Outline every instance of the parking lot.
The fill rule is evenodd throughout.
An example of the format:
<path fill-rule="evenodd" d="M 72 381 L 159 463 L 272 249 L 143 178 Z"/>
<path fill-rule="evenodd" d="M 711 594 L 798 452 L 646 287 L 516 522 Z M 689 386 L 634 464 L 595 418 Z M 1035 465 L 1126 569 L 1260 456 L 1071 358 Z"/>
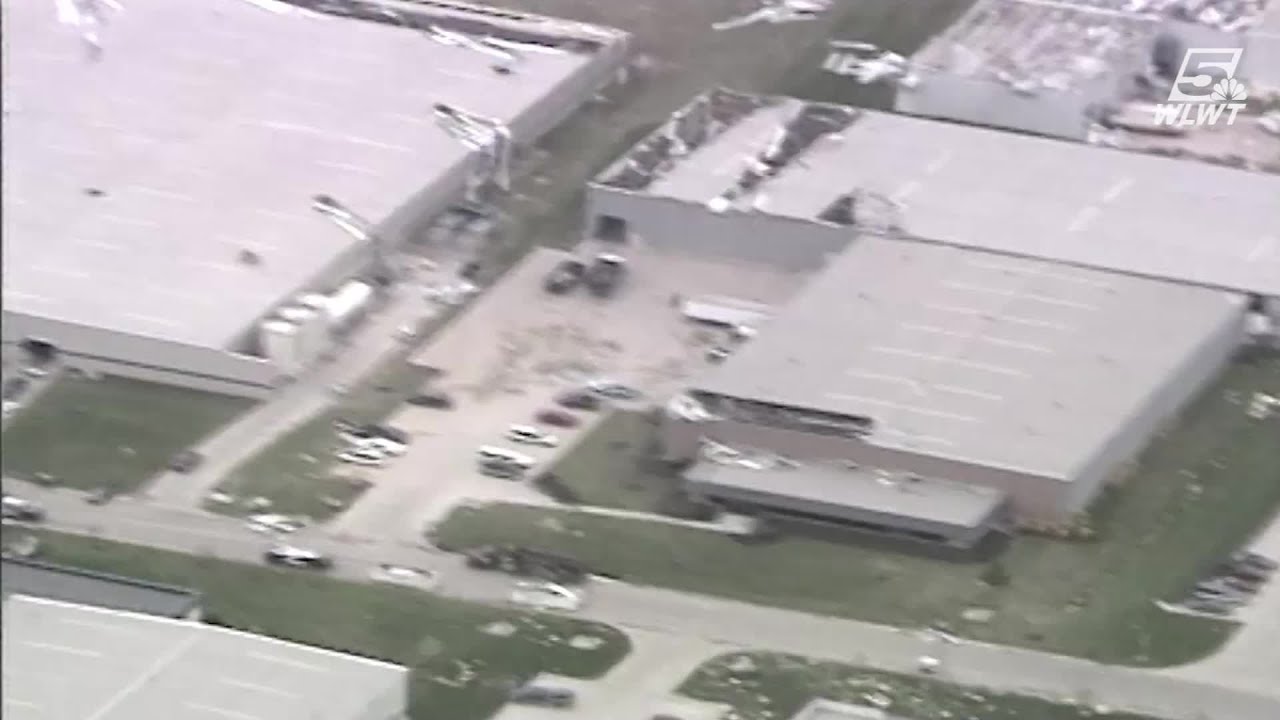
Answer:
<path fill-rule="evenodd" d="M 690 325 L 680 315 L 672 298 L 693 295 L 728 295 L 764 303 L 779 303 L 800 287 L 803 277 L 750 267 L 736 267 L 633 249 L 628 249 L 628 277 L 611 299 L 594 298 L 581 288 L 568 295 L 550 295 L 541 288 L 544 276 L 568 254 L 551 249 L 537 249 L 410 361 L 437 371 L 432 387 L 452 395 L 456 405 L 453 411 L 404 406 L 387 421 L 413 435 L 407 454 L 365 474 L 373 484 L 354 507 L 335 520 L 334 531 L 355 538 L 391 537 L 404 542 L 420 542 L 423 530 L 463 501 L 506 501 L 549 505 L 550 501 L 529 484 L 482 476 L 476 466 L 476 448 L 485 445 L 511 446 L 502 436 L 509 425 L 531 423 L 538 410 L 552 405 L 555 393 L 594 378 L 608 378 L 640 389 L 648 401 L 661 401 L 680 388 L 683 381 L 706 366 L 705 352 L 717 341 L 719 332 Z M 574 429 L 555 429 L 560 448 L 521 448 L 538 463 L 525 477 L 533 477 L 592 425 L 593 415 L 582 414 L 583 423 Z"/>

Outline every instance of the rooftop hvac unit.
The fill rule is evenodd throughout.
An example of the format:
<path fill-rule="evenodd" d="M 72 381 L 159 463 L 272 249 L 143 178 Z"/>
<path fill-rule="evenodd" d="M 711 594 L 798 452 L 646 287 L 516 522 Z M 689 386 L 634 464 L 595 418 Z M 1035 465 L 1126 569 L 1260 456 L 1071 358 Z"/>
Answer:
<path fill-rule="evenodd" d="M 327 310 L 330 327 L 334 329 L 343 329 L 349 327 L 367 308 L 373 297 L 372 287 L 366 283 L 359 281 L 350 281 L 329 298 L 329 304 Z"/>
<path fill-rule="evenodd" d="M 260 327 L 260 336 L 263 353 L 282 376 L 294 377 L 301 371 L 302 367 L 298 351 L 299 335 L 297 326 L 285 320 L 267 320 Z"/>
<path fill-rule="evenodd" d="M 286 307 L 279 312 L 281 318 L 293 324 L 297 329 L 298 338 L 297 347 L 298 361 L 304 366 L 309 366 L 328 349 L 329 332 L 327 315 L 305 307 Z"/>

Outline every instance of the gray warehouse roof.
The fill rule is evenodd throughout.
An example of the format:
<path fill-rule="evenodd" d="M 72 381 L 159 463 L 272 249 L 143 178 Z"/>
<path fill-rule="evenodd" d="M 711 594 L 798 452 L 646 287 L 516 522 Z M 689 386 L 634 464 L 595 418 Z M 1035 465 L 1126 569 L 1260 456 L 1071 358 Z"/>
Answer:
<path fill-rule="evenodd" d="M 1078 464 L 1092 455 L 1212 334 L 1240 321 L 1245 300 L 1237 294 L 938 245 L 869 238 L 856 242 L 751 341 L 694 386 L 701 391 L 786 406 L 875 418 L 872 443 L 1059 478 L 1070 478 Z"/>
<path fill-rule="evenodd" d="M 866 112 L 849 126 L 816 142 L 795 160 L 734 201 L 732 212 L 759 212 L 815 221 L 840 195 L 853 194 L 879 206 L 887 198 L 900 208 L 889 217 L 914 238 L 1235 290 L 1280 296 L 1280 176 L 886 113 Z M 768 149 L 780 128 L 806 106 L 799 100 L 769 103 L 675 161 L 643 193 L 705 204 L 729 191 L 752 159 Z"/>
<path fill-rule="evenodd" d="M 132 612 L 175 618 L 184 618 L 200 607 L 201 599 L 199 592 L 191 590 L 28 559 L 6 558 L 0 564 L 0 589 L 4 596 L 24 595 Z"/>
<path fill-rule="evenodd" d="M 886 515 L 914 518 L 936 523 L 965 527 L 977 527 L 999 507 L 1006 497 L 1002 491 L 987 487 L 919 477 L 896 477 L 860 469 L 848 469 L 827 465 L 809 465 L 761 469 L 703 461 L 687 471 L 685 477 L 693 484 L 806 500 L 813 503 L 856 508 Z"/>
<path fill-rule="evenodd" d="M 281 14 L 235 0 L 132 0 L 102 28 L 102 59 L 87 62 L 78 31 L 57 21 L 53 2 L 4 3 L 4 310 L 210 347 L 223 347 L 269 307 L 312 278 L 353 244 L 352 239 L 309 208 L 311 196 L 325 192 L 377 222 L 466 158 L 464 149 L 435 125 L 431 107 L 440 101 L 505 121 L 519 116 L 592 58 L 565 51 L 529 52 L 517 73 L 504 76 L 492 72 L 484 55 L 430 41 L 418 32 L 385 24 L 312 13 Z M 259 254 L 255 267 L 237 262 L 242 248 Z"/>
<path fill-rule="evenodd" d="M 3 713 L 6 720 L 177 720 L 223 720 L 230 718 L 273 720 L 348 720 L 359 717 L 377 699 L 406 692 L 406 669 L 399 666 L 189 621 L 171 620 L 18 596 L 8 598 L 3 609 Z"/>

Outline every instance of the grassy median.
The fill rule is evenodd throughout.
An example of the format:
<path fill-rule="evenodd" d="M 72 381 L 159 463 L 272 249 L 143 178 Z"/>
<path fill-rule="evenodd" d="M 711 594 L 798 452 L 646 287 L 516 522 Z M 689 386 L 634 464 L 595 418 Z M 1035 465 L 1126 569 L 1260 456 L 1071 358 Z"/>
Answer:
<path fill-rule="evenodd" d="M 599 677 L 629 652 L 629 641 L 619 630 L 596 623 L 488 608 L 395 586 L 344 582 L 304 571 L 280 570 L 93 539 L 42 532 L 41 559 L 89 569 L 197 589 L 204 594 L 206 617 L 231 627 L 283 639 L 402 664 L 412 669 L 410 715 L 414 719 L 484 720 L 503 705 L 507 688 L 542 672 L 585 678 Z M 569 644 L 574 639 L 594 638 L 595 646 L 584 650 Z"/>
<path fill-rule="evenodd" d="M 164 468 L 175 454 L 196 444 L 250 408 L 255 401 L 200 392 L 196 390 L 109 376 L 96 379 L 64 374 L 15 419 L 4 432 L 3 473 L 8 476 L 28 478 L 42 472 L 54 476 L 61 485 L 86 490 L 105 488 L 113 494 L 131 493 Z"/>
<path fill-rule="evenodd" d="M 982 718 L 988 720 L 1088 720 L 1104 716 L 1110 720 L 1157 720 L 1149 716 L 1114 711 L 1100 712 L 1092 707 L 1062 704 L 1027 696 L 995 693 L 951 684 L 921 676 L 909 676 L 880 672 L 843 664 L 768 653 L 733 653 L 716 658 L 699 668 L 680 688 L 680 693 L 700 700 L 729 704 L 741 720 L 766 720 L 790 717 L 815 698 L 883 709 L 896 718 Z"/>

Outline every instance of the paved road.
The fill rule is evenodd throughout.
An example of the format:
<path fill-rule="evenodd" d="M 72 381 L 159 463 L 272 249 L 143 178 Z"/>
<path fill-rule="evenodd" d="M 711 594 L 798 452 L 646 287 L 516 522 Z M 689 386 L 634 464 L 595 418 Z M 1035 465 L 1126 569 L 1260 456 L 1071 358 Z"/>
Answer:
<path fill-rule="evenodd" d="M 1274 720 L 1280 716 L 1280 682 L 1260 687 L 1230 688 L 1173 672 L 1110 667 L 1086 661 L 1025 650 L 973 643 L 946 645 L 900 629 L 619 583 L 597 582 L 590 589 L 581 615 L 628 629 L 647 631 L 728 649 L 762 649 L 860 664 L 893 671 L 911 672 L 918 657 L 926 653 L 944 659 L 943 676 L 964 683 L 1053 697 L 1075 697 L 1117 708 L 1131 709 L 1180 720 Z M 69 490 L 45 491 L 13 483 L 18 492 L 47 506 L 54 529 L 255 563 L 270 540 L 249 531 L 237 520 L 132 501 L 118 501 L 103 507 L 88 506 Z M 333 553 L 338 559 L 338 575 L 364 581 L 373 567 L 385 561 L 438 572 L 438 593 L 481 602 L 502 603 L 510 589 L 509 578 L 467 570 L 458 558 L 405 543 L 387 544 L 346 542 L 315 528 L 302 531 L 295 542 Z"/>
<path fill-rule="evenodd" d="M 225 427 L 197 448 L 207 460 L 190 474 L 163 472 L 150 482 L 146 494 L 157 503 L 178 507 L 196 508 L 213 489 L 230 471 L 286 434 L 317 415 L 335 401 L 331 389 L 335 385 L 353 385 L 376 368 L 399 347 L 392 339 L 398 327 L 422 319 L 440 308 L 424 300 L 417 282 L 406 282 L 397 287 L 395 294 L 383 308 L 355 333 L 333 362 L 321 366 Z"/>

